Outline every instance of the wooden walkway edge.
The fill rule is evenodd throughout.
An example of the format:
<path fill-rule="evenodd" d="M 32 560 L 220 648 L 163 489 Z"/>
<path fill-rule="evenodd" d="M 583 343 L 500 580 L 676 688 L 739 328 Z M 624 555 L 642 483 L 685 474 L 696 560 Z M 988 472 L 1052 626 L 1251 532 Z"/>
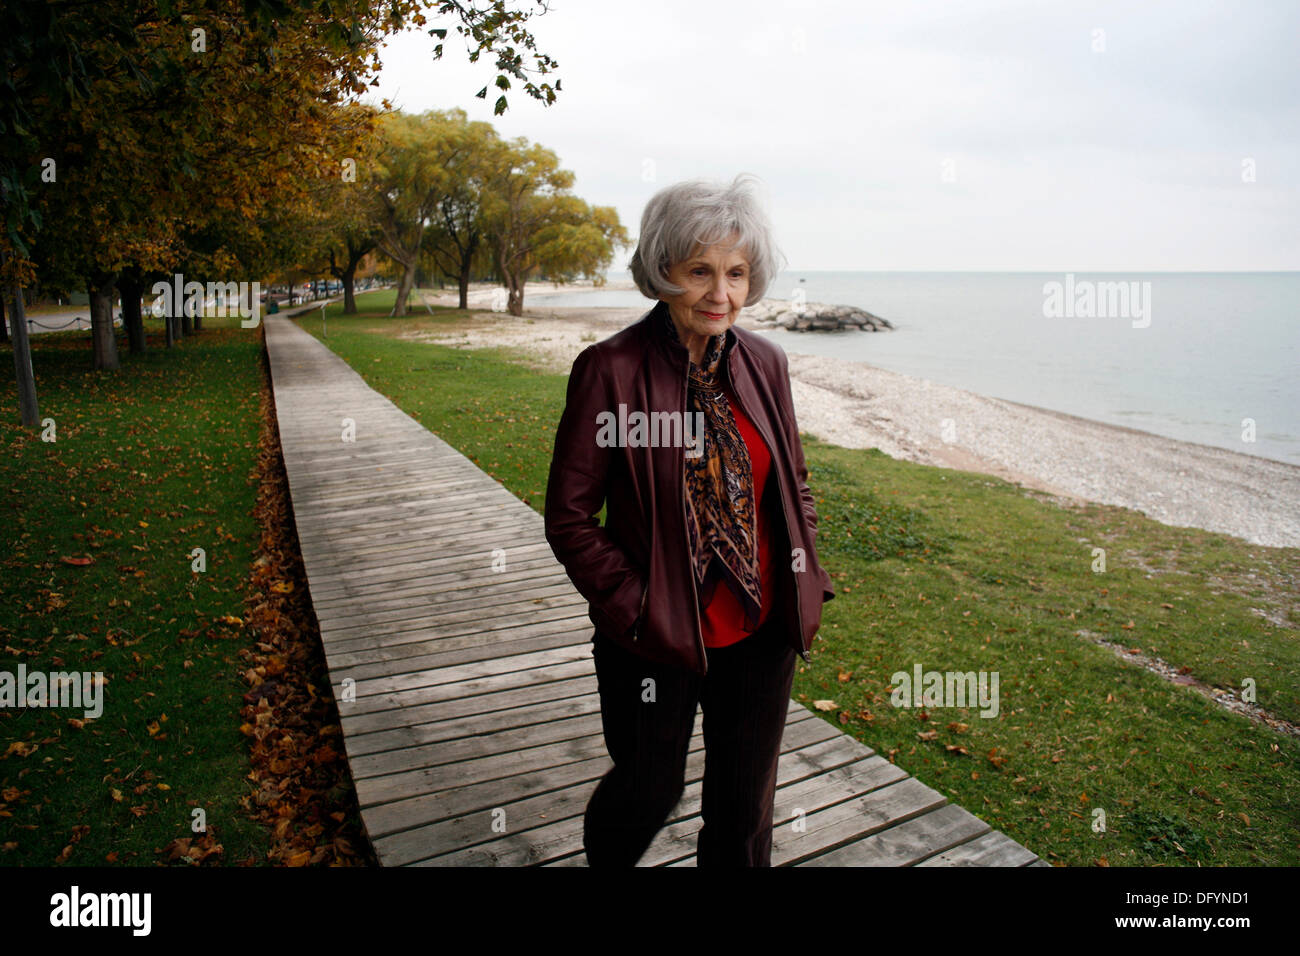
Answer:
<path fill-rule="evenodd" d="M 435 866 L 587 865 L 582 849 L 582 815 L 591 791 L 611 764 L 604 748 L 587 608 L 548 547 L 540 515 L 368 385 L 343 360 L 281 313 L 263 318 L 281 443 L 299 540 L 364 824 L 381 864 Z M 772 865 L 1046 866 L 1036 855 L 792 700 L 783 740 L 774 821 Z M 693 866 L 704 760 L 701 715 L 697 712 L 685 793 L 639 865 Z M 356 439 L 343 440 L 350 419 Z"/>

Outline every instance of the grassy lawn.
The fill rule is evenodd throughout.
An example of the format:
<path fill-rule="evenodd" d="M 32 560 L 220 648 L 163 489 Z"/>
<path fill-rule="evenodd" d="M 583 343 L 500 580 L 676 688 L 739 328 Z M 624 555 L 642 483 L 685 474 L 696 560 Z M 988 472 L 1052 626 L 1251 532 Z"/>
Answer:
<path fill-rule="evenodd" d="M 1261 706 L 1278 718 L 1300 723 L 1300 550 L 1252 546 L 1227 536 L 1165 526 L 1130 511 L 1101 505 L 1067 509 L 995 478 L 892 460 L 878 452 L 843 449 L 804 438 L 821 523 L 818 549 L 839 593 L 826 607 L 811 666 L 800 666 L 793 692 L 800 701 L 823 702 L 822 716 L 1044 857 L 1068 865 L 1295 865 L 1300 862 L 1300 740 L 1234 713 L 1097 645 L 1098 637 L 1163 660 L 1188 678 L 1236 691 L 1253 679 Z M 540 373 L 503 350 L 469 351 L 397 338 L 422 329 L 455 329 L 467 316 L 452 309 L 389 320 L 392 292 L 361 297 L 362 316 L 343 318 L 337 305 L 327 312 L 328 344 L 381 393 L 449 442 L 535 509 L 542 511 L 554 431 L 563 403 L 566 376 Z M 892 707 L 892 674 L 924 670 L 997 673 L 1001 707 L 996 717 L 981 717 L 979 708 Z M 299 322 L 319 338 L 322 319 L 317 312 Z M 1094 571 L 1094 547 L 1105 549 L 1105 572 Z M 1104 813 L 1105 832 L 1093 831 L 1098 809 Z"/>
<path fill-rule="evenodd" d="M 102 716 L 85 720 L 82 709 L 0 709 L 3 756 L 0 760 L 0 864 L 154 864 L 157 851 L 175 838 L 192 837 L 193 810 L 200 809 L 227 862 L 265 859 L 267 832 L 239 810 L 238 800 L 250 792 L 248 744 L 238 729 L 243 693 L 240 652 L 251 640 L 239 627 L 249 566 L 261 534 L 251 515 L 259 428 L 260 330 L 241 330 L 236 319 L 208 319 L 202 336 L 169 351 L 161 345 L 161 323 L 149 321 L 149 352 L 130 357 L 119 334 L 122 368 L 109 374 L 92 372 L 88 331 L 41 334 L 32 339 L 41 418 L 53 420 L 52 442 L 18 427 L 11 349 L 0 349 L 6 371 L 0 384 L 0 479 L 6 492 L 0 544 L 0 670 L 103 672 Z M 194 548 L 205 549 L 206 571 L 191 570 Z M 80 566 L 63 560 L 85 557 L 94 562 Z"/>

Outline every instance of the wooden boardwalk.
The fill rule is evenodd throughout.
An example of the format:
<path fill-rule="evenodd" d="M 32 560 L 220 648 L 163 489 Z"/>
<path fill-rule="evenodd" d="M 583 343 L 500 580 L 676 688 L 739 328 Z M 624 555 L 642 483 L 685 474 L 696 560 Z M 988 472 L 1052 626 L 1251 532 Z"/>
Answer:
<path fill-rule="evenodd" d="M 346 749 L 367 832 L 383 865 L 584 865 L 581 814 L 599 778 L 611 765 L 604 748 L 586 606 L 551 553 L 540 516 L 455 450 L 373 390 L 347 364 L 282 314 L 264 318 L 280 435 L 303 559 L 339 709 Z M 1035 855 L 792 700 L 780 757 L 772 865 L 1047 865 Z M 684 795 L 639 865 L 693 866 L 704 760 L 701 714 L 697 712 Z M 355 441 L 343 441 L 345 418 L 355 422 Z"/>

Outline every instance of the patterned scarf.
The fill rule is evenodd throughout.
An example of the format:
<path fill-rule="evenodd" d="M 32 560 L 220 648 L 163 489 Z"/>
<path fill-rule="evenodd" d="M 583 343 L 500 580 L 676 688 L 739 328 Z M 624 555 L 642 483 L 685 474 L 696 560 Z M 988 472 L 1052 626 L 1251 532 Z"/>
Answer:
<path fill-rule="evenodd" d="M 761 589 L 757 542 L 757 518 L 751 460 L 719 378 L 726 333 L 710 337 L 700 366 L 690 361 L 688 373 L 688 413 L 695 422 L 695 413 L 702 412 L 704 421 L 703 454 L 685 458 L 685 482 L 688 532 L 701 610 L 708 605 L 719 577 L 725 579 L 741 603 L 749 627 L 756 625 L 760 611 Z M 663 322 L 672 341 L 682 343 L 667 307 L 663 311 Z"/>

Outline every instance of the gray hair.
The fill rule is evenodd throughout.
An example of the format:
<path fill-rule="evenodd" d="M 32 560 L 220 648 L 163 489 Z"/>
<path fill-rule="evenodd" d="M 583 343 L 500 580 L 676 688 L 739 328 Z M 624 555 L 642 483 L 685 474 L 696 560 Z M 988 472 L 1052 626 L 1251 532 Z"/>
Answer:
<path fill-rule="evenodd" d="M 638 244 L 629 263 L 629 269 L 638 288 L 647 298 L 658 299 L 660 295 L 679 295 L 685 290 L 669 281 L 667 275 L 673 266 L 689 258 L 699 246 L 707 247 L 737 233 L 736 247 L 747 252 L 750 271 L 749 291 L 744 306 L 753 305 L 761 299 L 783 265 L 784 256 L 773 242 L 769 220 L 750 187 L 759 181 L 753 174 L 740 173 L 730 185 L 706 179 L 694 179 L 674 184 L 659 191 L 649 201 L 643 213 Z"/>

